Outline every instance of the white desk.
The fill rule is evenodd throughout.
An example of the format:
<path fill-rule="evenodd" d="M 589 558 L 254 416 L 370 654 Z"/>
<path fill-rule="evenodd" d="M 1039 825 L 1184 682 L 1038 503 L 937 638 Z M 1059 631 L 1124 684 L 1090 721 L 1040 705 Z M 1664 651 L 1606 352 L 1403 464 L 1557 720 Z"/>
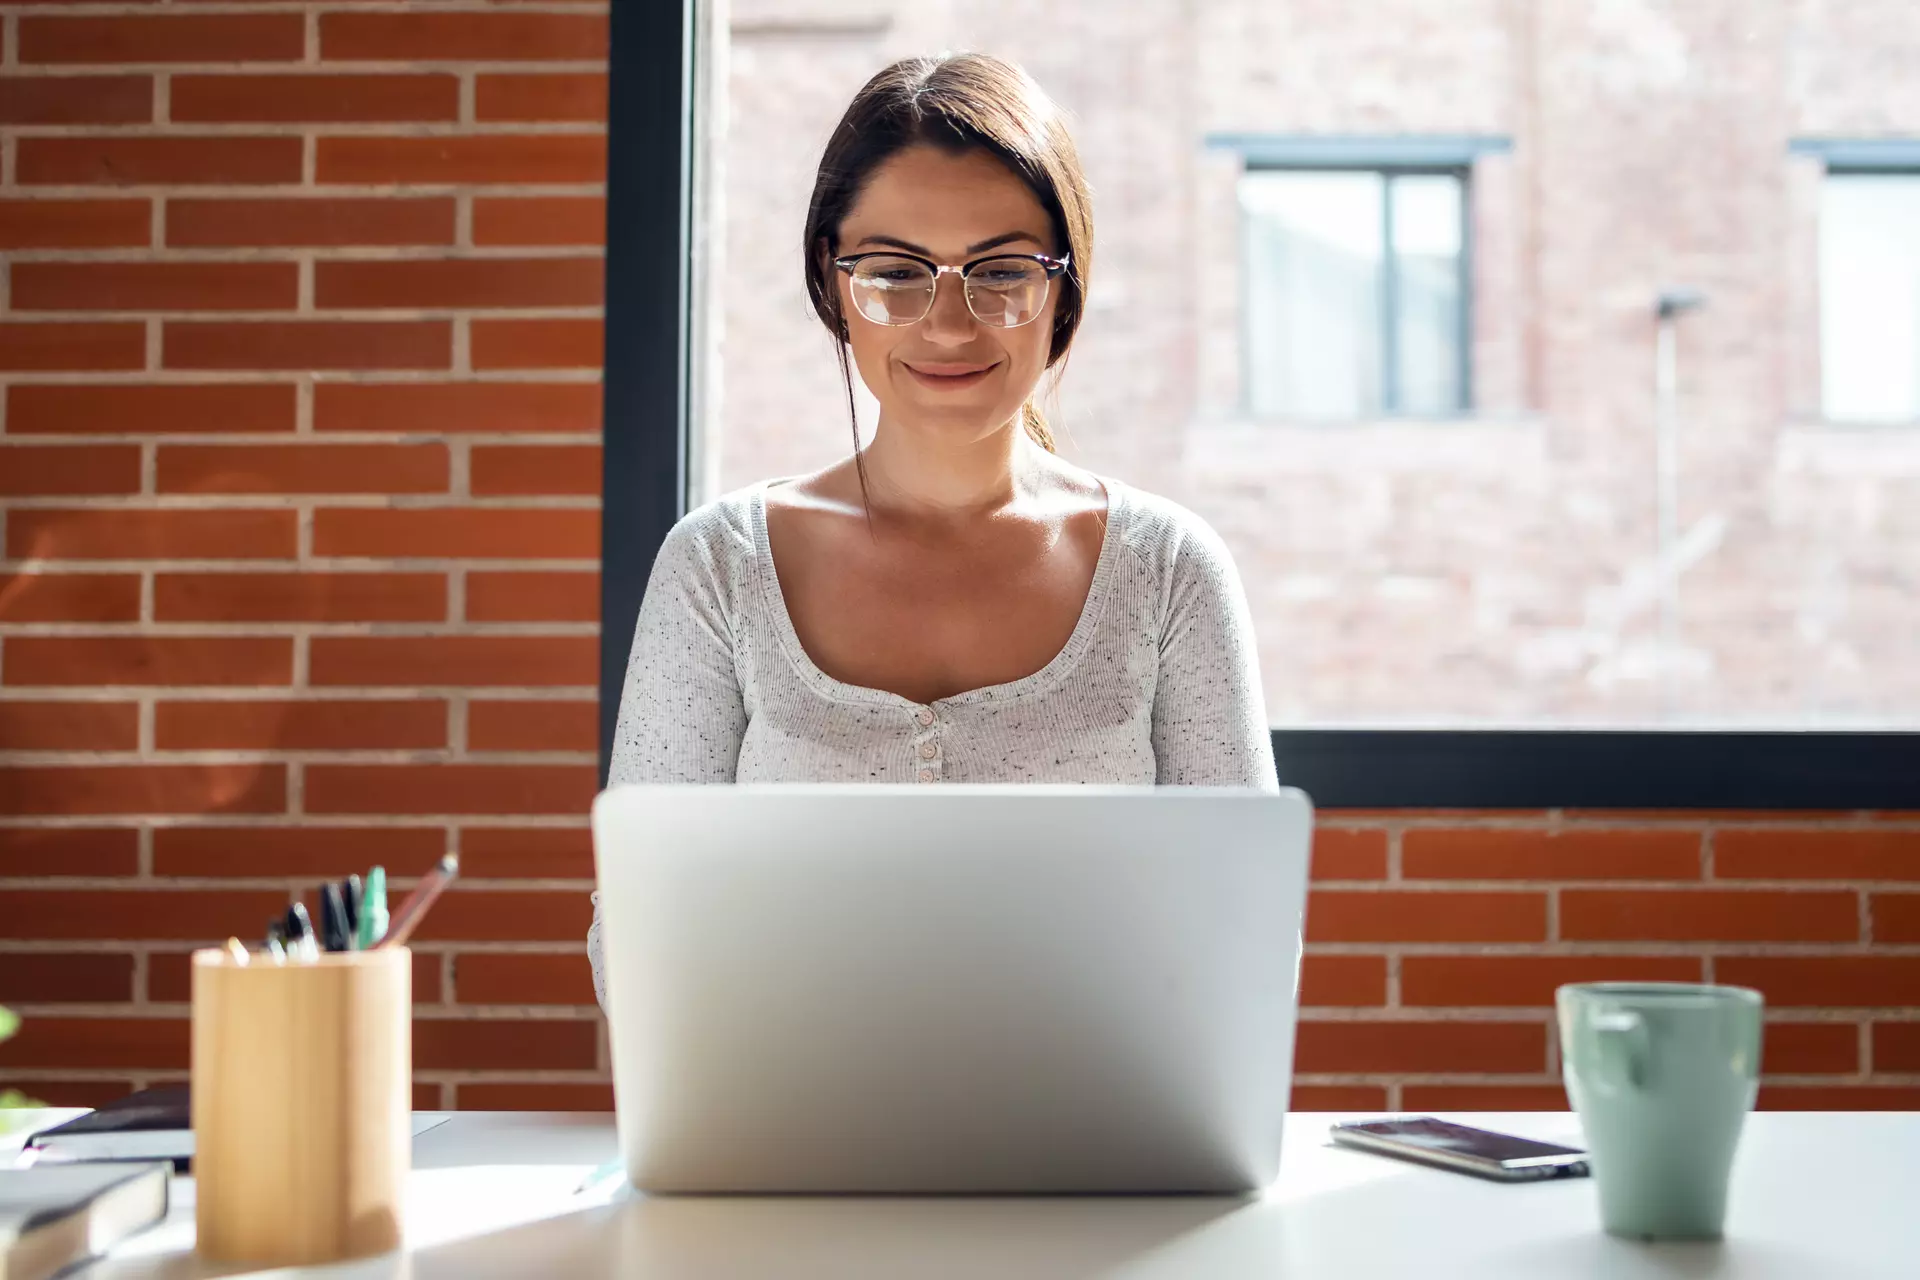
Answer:
<path fill-rule="evenodd" d="M 1326 1146 L 1326 1115 L 1291 1116 L 1281 1178 L 1259 1198 L 964 1199 L 650 1198 L 634 1195 L 617 1178 L 576 1196 L 581 1181 L 616 1152 L 611 1116 L 461 1112 L 418 1138 L 408 1221 L 409 1253 L 339 1267 L 267 1272 L 205 1266 L 192 1257 L 192 1183 L 178 1179 L 174 1217 L 83 1275 L 85 1280 L 173 1280 L 234 1275 L 372 1280 L 525 1276 L 697 1280 L 1016 1280 L 1358 1280 L 1374 1276 L 1492 1280 L 1637 1280 L 1644 1277 L 1736 1277 L 1742 1280 L 1847 1280 L 1920 1276 L 1920 1113 L 1766 1113 L 1751 1118 L 1738 1161 L 1726 1243 L 1649 1246 L 1611 1239 L 1599 1232 L 1593 1186 L 1586 1180 L 1506 1186 Z M 1469 1123 L 1550 1139 L 1578 1138 L 1570 1114 L 1456 1116 Z"/>

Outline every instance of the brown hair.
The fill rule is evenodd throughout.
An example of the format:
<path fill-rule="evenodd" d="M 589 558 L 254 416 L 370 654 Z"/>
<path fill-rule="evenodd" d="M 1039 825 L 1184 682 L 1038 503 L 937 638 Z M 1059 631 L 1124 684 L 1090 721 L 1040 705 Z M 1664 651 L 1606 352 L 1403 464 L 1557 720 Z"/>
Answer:
<path fill-rule="evenodd" d="M 952 152 L 982 150 L 996 157 L 1029 187 L 1049 216 L 1056 242 L 1069 256 L 1068 270 L 1061 276 L 1047 368 L 1064 360 L 1081 320 L 1092 253 L 1091 197 L 1062 112 L 1022 68 L 988 54 L 965 53 L 900 60 L 879 72 L 858 92 L 833 132 L 820 162 L 805 225 L 805 279 L 813 307 L 834 338 L 851 416 L 855 410 L 847 346 L 848 331 L 832 266 L 840 225 L 876 169 L 895 154 L 914 145 L 933 145 Z M 1039 408 L 1030 400 L 1021 407 L 1024 426 L 1035 441 L 1052 451 L 1053 436 Z"/>

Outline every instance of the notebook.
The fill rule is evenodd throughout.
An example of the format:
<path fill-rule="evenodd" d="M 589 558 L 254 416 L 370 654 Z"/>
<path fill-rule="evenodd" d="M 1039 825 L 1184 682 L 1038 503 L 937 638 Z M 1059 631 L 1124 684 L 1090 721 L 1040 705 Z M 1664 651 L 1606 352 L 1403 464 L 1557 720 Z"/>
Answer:
<path fill-rule="evenodd" d="M 0 1280 L 42 1280 L 101 1255 L 127 1237 L 164 1219 L 168 1210 L 170 1167 L 162 1162 L 145 1164 L 55 1165 L 0 1171 Z"/>

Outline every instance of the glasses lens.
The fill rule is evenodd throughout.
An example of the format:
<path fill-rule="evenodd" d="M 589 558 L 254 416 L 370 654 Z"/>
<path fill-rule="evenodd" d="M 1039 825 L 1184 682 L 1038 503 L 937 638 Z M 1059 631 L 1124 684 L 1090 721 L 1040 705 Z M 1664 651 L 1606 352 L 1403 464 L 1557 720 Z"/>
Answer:
<path fill-rule="evenodd" d="M 867 319 L 885 325 L 906 325 L 916 323 L 929 312 L 934 290 L 934 276 L 923 264 L 909 258 L 883 256 L 866 258 L 856 264 L 851 274 L 851 293 L 856 306 Z"/>
<path fill-rule="evenodd" d="M 967 301 L 974 315 L 984 325 L 1006 328 L 1019 327 L 1035 319 L 1045 304 L 1049 283 L 1045 268 L 1031 259 L 1009 257 L 983 260 L 973 266 L 967 277 Z"/>

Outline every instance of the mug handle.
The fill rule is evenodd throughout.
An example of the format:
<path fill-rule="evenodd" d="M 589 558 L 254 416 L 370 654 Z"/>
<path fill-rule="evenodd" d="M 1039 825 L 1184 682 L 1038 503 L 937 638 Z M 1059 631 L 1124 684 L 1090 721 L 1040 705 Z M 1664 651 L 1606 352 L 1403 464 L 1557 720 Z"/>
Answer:
<path fill-rule="evenodd" d="M 1595 1034 L 1596 1055 L 1602 1070 L 1616 1082 L 1636 1090 L 1644 1087 L 1645 1066 L 1650 1051 L 1649 1032 L 1645 1021 L 1639 1013 L 1629 1010 L 1608 1010 L 1594 1013 L 1589 1024 Z"/>

